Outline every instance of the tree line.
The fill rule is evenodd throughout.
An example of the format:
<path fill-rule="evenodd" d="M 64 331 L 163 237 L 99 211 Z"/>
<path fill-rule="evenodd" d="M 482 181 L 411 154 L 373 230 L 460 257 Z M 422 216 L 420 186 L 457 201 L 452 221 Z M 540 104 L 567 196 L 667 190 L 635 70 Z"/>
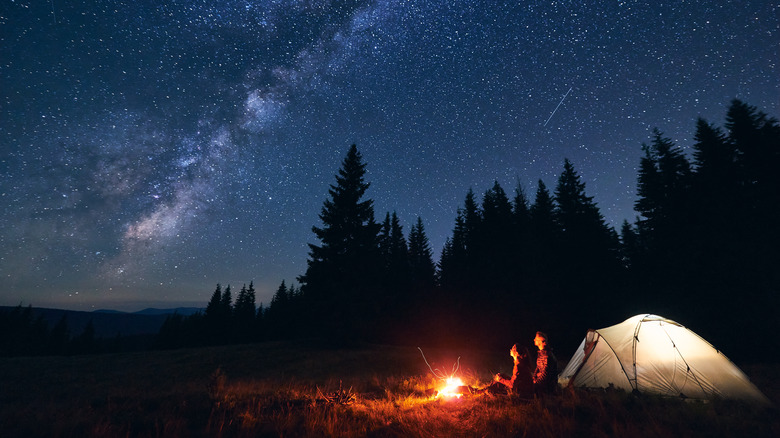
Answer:
<path fill-rule="evenodd" d="M 49 327 L 42 314 L 35 315 L 31 306 L 24 307 L 20 305 L 10 309 L 0 311 L 0 357 L 85 354 L 116 350 L 117 346 L 115 340 L 107 342 L 96 337 L 93 322 L 89 321 L 80 334 L 73 336 L 69 327 L 67 317 L 65 313 L 53 327 Z"/>
<path fill-rule="evenodd" d="M 728 353 L 749 360 L 779 359 L 780 345 L 769 333 L 777 333 L 780 281 L 780 124 L 756 108 L 735 99 L 728 108 L 723 129 L 700 119 L 696 123 L 691 157 L 656 129 L 649 144 L 643 144 L 637 179 L 636 219 L 624 222 L 618 231 L 608 224 L 573 164 L 567 159 L 552 191 L 539 179 L 531 195 L 518 183 L 509 195 L 498 181 L 480 195 L 469 189 L 454 219 L 454 226 L 436 262 L 422 220 L 419 216 L 406 233 L 396 213 L 386 212 L 382 221 L 376 220 L 373 201 L 367 198 L 366 164 L 356 146 L 350 146 L 319 213 L 320 224 L 311 227 L 317 243 L 310 243 L 306 271 L 297 278 L 298 287 L 283 280 L 268 306 L 257 306 L 253 283 L 242 287 L 234 301 L 231 287 L 218 285 L 204 312 L 189 316 L 172 315 L 163 323 L 155 346 L 165 348 L 312 337 L 329 342 L 365 341 L 501 348 L 518 341 L 526 344 L 536 330 L 546 331 L 565 355 L 577 346 L 587 329 L 612 325 L 638 313 L 657 313 L 686 325 Z"/>
<path fill-rule="evenodd" d="M 351 145 L 319 214 L 320 224 L 311 228 L 318 243 L 310 243 L 306 272 L 298 277 L 298 288 L 283 281 L 267 308 L 261 306 L 250 324 L 246 294 L 240 292 L 229 323 L 223 322 L 223 339 L 275 339 L 314 337 L 330 341 L 369 341 L 501 347 L 522 340 L 539 329 L 549 332 L 565 352 L 576 347 L 587 329 L 612 325 L 638 313 L 656 313 L 681 322 L 735 355 L 756 358 L 777 353 L 778 343 L 765 333 L 776 332 L 780 268 L 780 127 L 777 120 L 736 99 L 727 110 L 724 129 L 698 119 L 691 156 L 656 129 L 649 144 L 643 144 L 637 182 L 636 218 L 617 229 L 608 224 L 573 164 L 567 159 L 552 191 L 539 179 L 531 197 L 519 183 L 509 195 L 497 181 L 481 195 L 468 190 L 437 262 L 434 258 L 422 218 L 417 219 L 406 234 L 396 214 L 387 212 L 381 222 L 376 219 L 372 199 L 367 198 L 366 164 L 356 146 Z M 215 319 L 217 296 L 228 315 L 225 293 L 218 288 L 204 315 L 190 318 Z"/>

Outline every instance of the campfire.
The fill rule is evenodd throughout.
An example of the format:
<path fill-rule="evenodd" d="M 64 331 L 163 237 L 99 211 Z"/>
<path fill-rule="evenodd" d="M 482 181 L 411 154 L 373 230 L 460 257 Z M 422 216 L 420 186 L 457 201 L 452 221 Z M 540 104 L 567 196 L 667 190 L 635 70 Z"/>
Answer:
<path fill-rule="evenodd" d="M 439 368 L 434 369 L 431 367 L 420 347 L 418 347 L 426 364 L 433 375 L 444 383 L 444 387 L 437 391 L 435 397 L 438 398 L 442 397 L 449 398 L 460 398 L 465 394 L 471 394 L 472 392 L 470 387 L 464 384 L 461 378 L 455 376 L 459 370 L 460 364 L 459 366 L 460 356 L 449 374 L 444 373 Z"/>
<path fill-rule="evenodd" d="M 447 397 L 449 398 L 454 397 L 458 398 L 462 397 L 464 393 L 469 393 L 468 386 L 464 385 L 461 379 L 456 377 L 448 377 L 446 380 L 446 386 L 438 391 L 437 397 Z"/>

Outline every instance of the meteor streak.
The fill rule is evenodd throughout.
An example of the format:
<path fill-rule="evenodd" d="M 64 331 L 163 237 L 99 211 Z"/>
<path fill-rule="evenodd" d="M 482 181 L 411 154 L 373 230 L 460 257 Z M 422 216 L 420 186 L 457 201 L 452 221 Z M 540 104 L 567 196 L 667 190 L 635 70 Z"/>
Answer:
<path fill-rule="evenodd" d="M 543 126 L 547 127 L 546 126 L 550 120 L 557 111 L 560 106 L 568 95 L 572 90 L 571 86 L 569 89 L 564 95 L 554 110 L 548 118 L 546 122 L 545 122 Z"/>

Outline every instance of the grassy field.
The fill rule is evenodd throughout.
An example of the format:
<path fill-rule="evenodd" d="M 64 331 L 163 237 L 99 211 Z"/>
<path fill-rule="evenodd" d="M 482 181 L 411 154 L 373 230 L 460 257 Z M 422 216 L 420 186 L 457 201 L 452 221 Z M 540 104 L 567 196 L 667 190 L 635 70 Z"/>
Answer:
<path fill-rule="evenodd" d="M 353 437 L 460 436 L 464 437 L 501 436 L 553 437 L 570 436 L 693 437 L 780 436 L 780 416 L 777 407 L 761 408 L 728 401 L 702 403 L 614 393 L 567 392 L 542 399 L 522 400 L 504 396 L 476 395 L 453 400 L 431 396 L 442 384 L 432 375 L 417 348 L 367 345 L 335 348 L 304 342 L 296 342 L 89 356 L 0 359 L 0 437 L 135 437 L 334 436 Z M 495 372 L 511 372 L 511 360 L 505 351 L 449 351 L 422 347 L 431 366 L 450 373 L 460 357 L 458 374 L 468 386 L 485 386 Z M 768 364 L 742 368 L 775 405 L 779 405 L 778 365 Z"/>

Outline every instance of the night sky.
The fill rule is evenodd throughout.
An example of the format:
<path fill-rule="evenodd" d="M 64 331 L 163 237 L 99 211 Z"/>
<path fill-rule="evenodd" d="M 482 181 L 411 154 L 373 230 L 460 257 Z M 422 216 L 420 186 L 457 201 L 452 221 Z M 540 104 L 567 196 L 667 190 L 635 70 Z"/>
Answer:
<path fill-rule="evenodd" d="M 289 284 L 306 271 L 307 243 L 317 243 L 311 229 L 351 143 L 362 153 L 378 220 L 396 210 L 406 233 L 420 215 L 437 259 L 469 188 L 480 197 L 497 180 L 511 197 L 519 182 L 532 201 L 538 178 L 552 191 L 568 157 L 608 221 L 618 229 L 624 218 L 633 223 L 638 162 L 655 126 L 689 152 L 698 116 L 721 126 L 730 101 L 736 97 L 775 117 L 780 113 L 780 3 L 773 1 L 388 1 L 248 0 L 126 1 L 2 0 L 0 18 L 0 305 L 92 309 L 140 310 L 145 307 L 205 306 L 218 282 L 237 290 L 254 280 L 258 303 L 267 303 L 283 279 Z"/>

